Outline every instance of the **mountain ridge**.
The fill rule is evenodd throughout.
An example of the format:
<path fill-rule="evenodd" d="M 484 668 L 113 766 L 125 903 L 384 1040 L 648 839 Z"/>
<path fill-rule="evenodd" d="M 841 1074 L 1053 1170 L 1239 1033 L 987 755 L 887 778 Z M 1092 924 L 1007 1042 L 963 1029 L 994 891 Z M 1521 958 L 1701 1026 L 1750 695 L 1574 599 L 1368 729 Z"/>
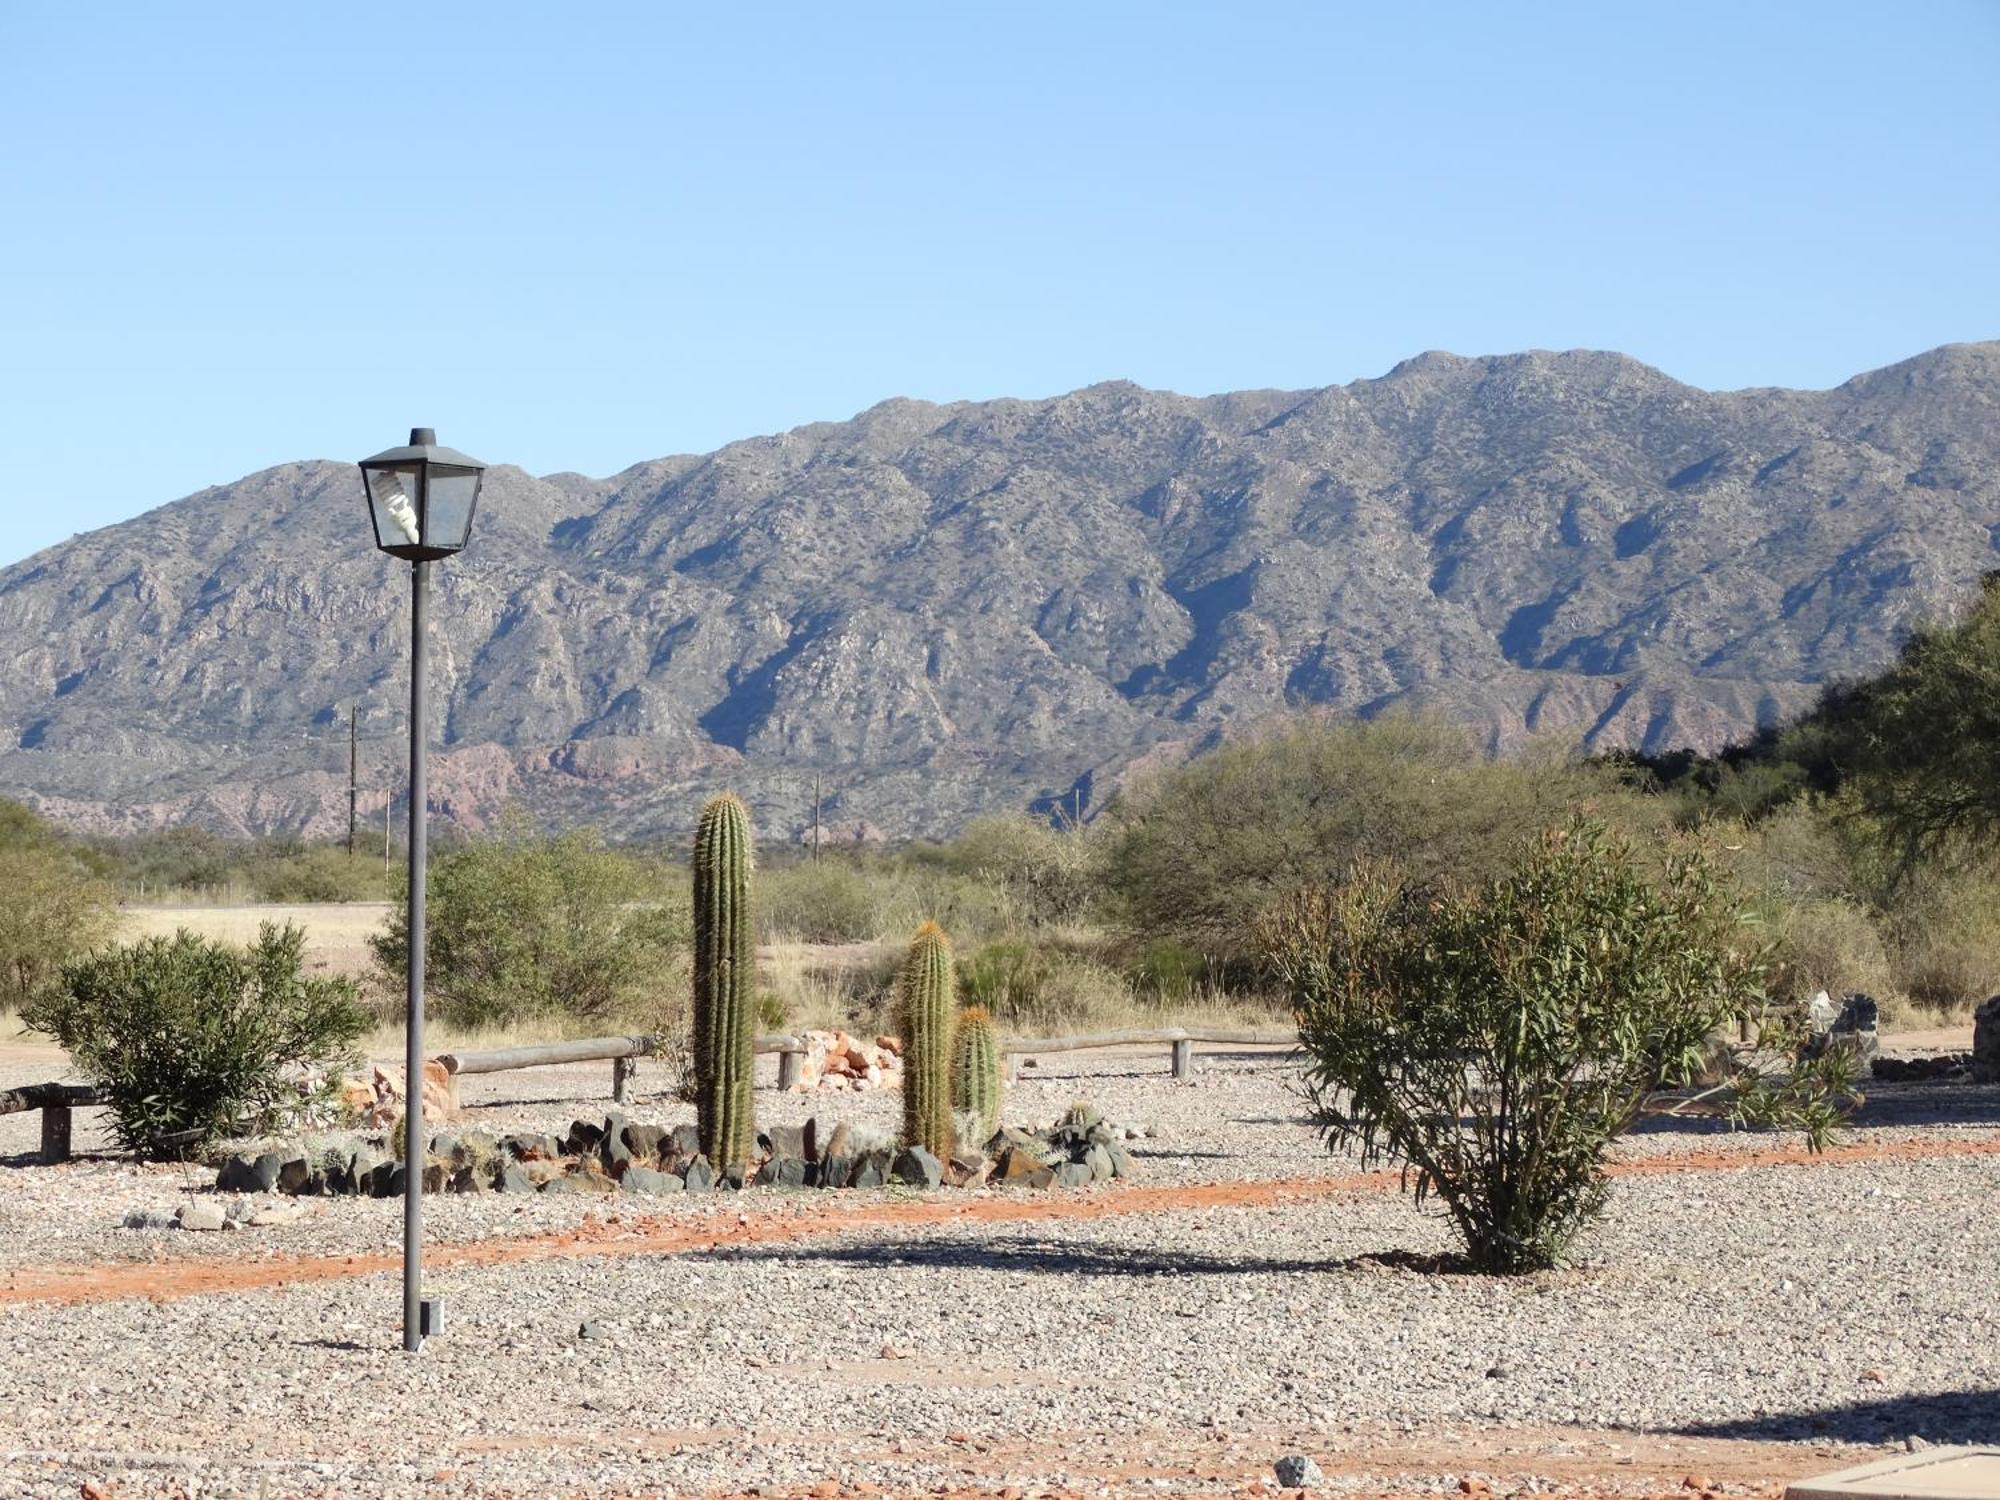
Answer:
<path fill-rule="evenodd" d="M 438 570 L 435 794 L 443 816 L 477 826 L 506 801 L 635 836 L 681 831 L 701 793 L 729 780 L 752 797 L 765 837 L 798 835 L 817 779 L 841 835 L 937 833 L 984 807 L 1101 803 L 1124 775 L 1298 709 L 1372 713 L 1402 703 L 1455 714 L 1499 750 L 1540 734 L 1605 746 L 1710 748 L 1807 705 L 1825 681 L 1882 666 L 1916 617 L 1946 613 L 1993 561 L 2000 528 L 2000 343 L 1949 344 L 1823 390 L 1700 391 L 1616 352 L 1424 353 L 1349 385 L 1185 396 L 1110 380 L 1050 398 L 937 403 L 892 397 L 850 417 L 638 463 L 605 478 L 493 468 L 470 549 Z M 121 829 L 189 819 L 239 832 L 345 826 L 345 709 L 362 703 L 371 747 L 361 811 L 372 821 L 394 797 L 406 668 L 407 579 L 371 546 L 352 463 L 306 459 L 210 488 L 0 568 L 0 789 L 77 825 Z"/>

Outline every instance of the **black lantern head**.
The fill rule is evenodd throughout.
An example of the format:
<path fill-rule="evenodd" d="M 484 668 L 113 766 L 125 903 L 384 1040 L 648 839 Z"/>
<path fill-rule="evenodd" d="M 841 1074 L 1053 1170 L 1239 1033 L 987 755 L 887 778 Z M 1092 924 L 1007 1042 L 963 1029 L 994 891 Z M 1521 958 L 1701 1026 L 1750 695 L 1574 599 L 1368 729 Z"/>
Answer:
<path fill-rule="evenodd" d="M 412 562 L 440 559 L 461 551 L 468 540 L 485 464 L 463 453 L 437 445 L 432 428 L 412 429 L 408 445 L 387 450 L 360 462 L 379 549 Z"/>

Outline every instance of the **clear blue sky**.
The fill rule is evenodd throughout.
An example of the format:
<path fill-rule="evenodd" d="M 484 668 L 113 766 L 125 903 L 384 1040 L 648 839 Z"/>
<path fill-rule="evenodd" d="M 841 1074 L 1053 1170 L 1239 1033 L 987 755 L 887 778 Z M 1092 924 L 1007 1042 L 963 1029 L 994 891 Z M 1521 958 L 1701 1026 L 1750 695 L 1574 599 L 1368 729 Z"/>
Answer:
<path fill-rule="evenodd" d="M 855 411 L 894 394 L 942 399 L 1049 394 L 1110 377 L 1191 392 L 1346 382 L 1431 346 L 1468 354 L 1578 345 L 1621 349 L 1701 386 L 1824 385 L 1946 341 L 2000 336 L 2000 3 L 1359 3 L 1149 3 L 626 5 L 0 3 L 0 561 L 293 457 L 362 457 L 421 422 L 490 461 L 592 472 Z"/>

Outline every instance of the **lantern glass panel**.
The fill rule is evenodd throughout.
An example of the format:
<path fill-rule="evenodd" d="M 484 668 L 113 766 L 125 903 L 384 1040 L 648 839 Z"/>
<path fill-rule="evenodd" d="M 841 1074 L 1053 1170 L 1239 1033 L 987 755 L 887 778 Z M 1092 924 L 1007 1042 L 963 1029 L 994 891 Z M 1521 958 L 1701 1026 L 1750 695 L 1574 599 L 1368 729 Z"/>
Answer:
<path fill-rule="evenodd" d="M 434 467 L 428 477 L 428 496 L 424 521 L 425 545 L 456 551 L 464 547 L 467 541 L 482 476 L 479 471 Z"/>
<path fill-rule="evenodd" d="M 422 466 L 412 464 L 402 467 L 364 470 L 379 545 L 388 548 L 424 545 L 422 521 Z"/>

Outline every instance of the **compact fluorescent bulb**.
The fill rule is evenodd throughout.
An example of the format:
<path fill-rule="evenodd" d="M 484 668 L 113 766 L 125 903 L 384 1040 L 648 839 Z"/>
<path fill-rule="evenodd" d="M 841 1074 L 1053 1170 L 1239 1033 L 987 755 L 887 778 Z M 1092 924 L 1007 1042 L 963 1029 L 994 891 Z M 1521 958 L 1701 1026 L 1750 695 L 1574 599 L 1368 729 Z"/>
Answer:
<path fill-rule="evenodd" d="M 396 478 L 392 477 L 385 481 L 392 487 L 383 502 L 385 509 L 412 546 L 421 545 L 421 537 L 418 526 L 418 519 L 412 503 Z"/>

